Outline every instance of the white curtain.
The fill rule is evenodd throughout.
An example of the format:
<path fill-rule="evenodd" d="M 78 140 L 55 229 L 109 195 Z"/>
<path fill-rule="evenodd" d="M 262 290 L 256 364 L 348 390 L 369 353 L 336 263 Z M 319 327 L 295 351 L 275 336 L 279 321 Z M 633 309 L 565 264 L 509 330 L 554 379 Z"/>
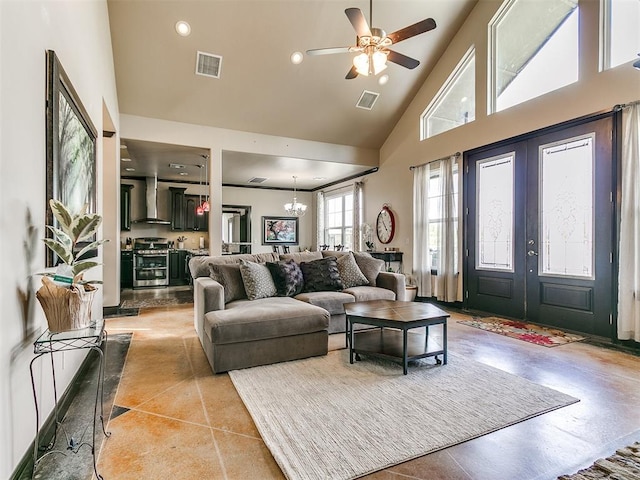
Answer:
<path fill-rule="evenodd" d="M 435 297 L 440 301 L 451 302 L 458 300 L 458 256 L 459 247 L 458 222 L 458 191 L 454 176 L 457 166 L 458 157 L 454 155 L 446 159 L 434 161 L 414 169 L 414 214 L 413 271 L 418 289 L 418 296 Z"/>
<path fill-rule="evenodd" d="M 618 338 L 622 340 L 634 340 L 640 343 L 640 103 L 637 102 L 623 110 L 622 118 L 623 128 L 621 178 L 622 176 L 620 237 L 619 254 L 619 285 L 618 308 Z"/>
<path fill-rule="evenodd" d="M 324 210 L 325 206 L 324 197 L 324 192 L 318 191 L 316 197 L 316 249 L 319 250 L 321 245 L 325 244 L 324 233 L 325 235 L 324 220 Z"/>
<path fill-rule="evenodd" d="M 362 251 L 361 225 L 362 219 L 362 208 L 363 182 L 355 182 L 353 188 L 353 228 L 352 237 L 353 241 L 352 250 L 357 252 Z"/>

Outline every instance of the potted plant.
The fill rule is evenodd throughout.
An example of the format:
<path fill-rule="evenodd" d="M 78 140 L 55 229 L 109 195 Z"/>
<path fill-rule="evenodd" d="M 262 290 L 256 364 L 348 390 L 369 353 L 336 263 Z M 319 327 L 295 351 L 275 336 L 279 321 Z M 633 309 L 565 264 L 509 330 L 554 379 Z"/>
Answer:
<path fill-rule="evenodd" d="M 98 280 L 83 280 L 83 273 L 100 264 L 94 261 L 81 259 L 85 254 L 108 241 L 107 239 L 93 241 L 80 249 L 79 242 L 87 240 L 93 235 L 102 222 L 102 217 L 97 214 L 86 213 L 86 205 L 77 213 L 71 213 L 63 203 L 53 199 L 49 201 L 53 214 L 59 223 L 59 228 L 47 225 L 54 237 L 42 239 L 47 247 L 59 257 L 62 263 L 58 266 L 55 272 L 42 273 L 42 287 L 36 292 L 36 296 L 44 311 L 51 333 L 88 327 L 91 320 L 91 308 L 96 289 L 91 283 L 103 283 Z"/>

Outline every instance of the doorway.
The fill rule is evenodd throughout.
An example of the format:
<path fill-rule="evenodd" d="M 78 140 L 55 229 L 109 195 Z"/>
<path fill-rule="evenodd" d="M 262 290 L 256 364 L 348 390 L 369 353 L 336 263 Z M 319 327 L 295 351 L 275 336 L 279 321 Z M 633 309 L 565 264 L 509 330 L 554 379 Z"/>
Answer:
<path fill-rule="evenodd" d="M 465 156 L 466 172 L 465 304 L 468 308 L 579 332 L 608 337 L 612 335 L 612 293 L 614 246 L 613 230 L 615 214 L 613 189 L 614 167 L 612 144 L 613 117 L 606 116 L 600 119 L 540 131 L 527 137 L 470 152 Z"/>

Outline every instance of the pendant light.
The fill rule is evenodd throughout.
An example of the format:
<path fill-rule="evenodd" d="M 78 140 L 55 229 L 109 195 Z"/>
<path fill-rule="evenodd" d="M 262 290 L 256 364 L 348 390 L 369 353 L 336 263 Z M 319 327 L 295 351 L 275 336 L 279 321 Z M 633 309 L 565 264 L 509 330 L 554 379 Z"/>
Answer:
<path fill-rule="evenodd" d="M 202 169 L 203 165 L 198 165 L 200 170 L 199 173 L 199 202 L 196 208 L 196 215 L 200 216 L 204 215 L 204 210 L 202 204 Z"/>
<path fill-rule="evenodd" d="M 297 176 L 293 176 L 294 182 L 294 186 L 293 203 L 286 203 L 284 206 L 285 211 L 290 215 L 298 217 L 304 216 L 306 212 L 307 206 L 297 201 L 296 192 L 296 182 Z"/>
<path fill-rule="evenodd" d="M 204 181 L 205 189 L 205 199 L 202 203 L 202 207 L 204 212 L 209 212 L 210 210 L 209 195 L 209 189 L 208 166 L 208 155 L 203 155 L 203 158 L 205 158 L 205 177 Z"/>

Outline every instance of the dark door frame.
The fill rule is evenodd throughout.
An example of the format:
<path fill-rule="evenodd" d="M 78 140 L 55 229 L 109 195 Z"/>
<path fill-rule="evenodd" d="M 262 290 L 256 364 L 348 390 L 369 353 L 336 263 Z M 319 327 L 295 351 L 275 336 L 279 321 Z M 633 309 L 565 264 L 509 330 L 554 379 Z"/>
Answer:
<path fill-rule="evenodd" d="M 463 199 L 464 203 L 463 218 L 463 309 L 468 310 L 469 272 L 470 267 L 469 256 L 469 221 L 476 221 L 470 217 L 468 205 L 470 188 L 468 180 L 469 164 L 469 157 L 520 142 L 525 142 L 536 137 L 552 133 L 593 122 L 608 117 L 612 117 L 612 161 L 611 191 L 614 192 L 612 200 L 612 217 L 614 225 L 611 231 L 611 245 L 613 258 L 611 276 L 612 315 L 610 325 L 610 339 L 615 341 L 617 337 L 617 309 L 618 287 L 618 252 L 620 221 L 621 181 L 620 155 L 622 135 L 622 110 L 615 106 L 614 109 L 585 116 L 556 124 L 502 140 L 464 152 L 463 157 Z"/>

